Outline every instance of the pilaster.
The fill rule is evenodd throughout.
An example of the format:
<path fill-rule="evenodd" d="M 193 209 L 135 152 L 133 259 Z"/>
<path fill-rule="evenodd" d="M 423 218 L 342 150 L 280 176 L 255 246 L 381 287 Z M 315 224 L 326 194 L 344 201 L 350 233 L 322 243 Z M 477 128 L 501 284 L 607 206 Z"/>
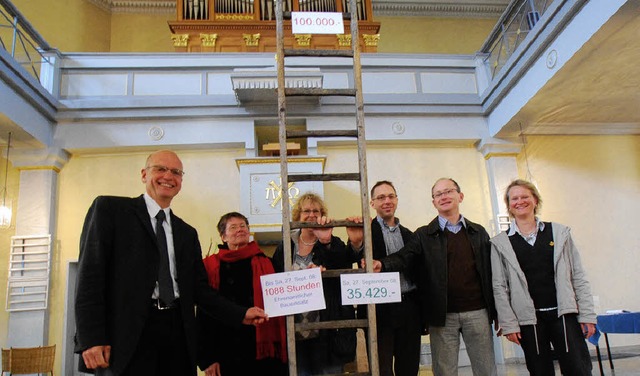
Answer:
<path fill-rule="evenodd" d="M 14 167 L 20 169 L 20 184 L 16 214 L 16 236 L 44 235 L 55 233 L 56 204 L 58 173 L 70 157 L 65 150 L 50 148 L 49 149 L 33 150 L 26 151 L 16 150 L 12 155 L 11 161 Z M 17 347 L 39 346 L 48 344 L 49 322 L 48 306 L 46 309 L 15 311 L 10 312 L 7 339 L 7 345 Z M 53 253 L 55 249 L 53 241 L 50 257 L 54 260 Z"/>
<path fill-rule="evenodd" d="M 508 211 L 503 199 L 505 189 L 512 180 L 519 178 L 516 157 L 522 148 L 521 144 L 495 138 L 485 138 L 478 143 L 477 148 L 485 158 L 488 177 L 492 208 L 492 228 L 489 235 L 495 235 L 506 228 L 509 222 Z"/>

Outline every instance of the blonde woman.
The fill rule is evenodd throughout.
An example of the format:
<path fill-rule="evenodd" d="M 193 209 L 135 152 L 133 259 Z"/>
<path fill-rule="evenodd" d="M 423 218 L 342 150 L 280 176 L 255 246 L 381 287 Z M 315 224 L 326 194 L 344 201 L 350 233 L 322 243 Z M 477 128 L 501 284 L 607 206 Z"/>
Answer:
<path fill-rule="evenodd" d="M 507 187 L 504 199 L 512 219 L 510 228 L 492 239 L 492 273 L 494 298 L 502 333 L 508 340 L 521 346 L 524 352 L 527 367 L 531 375 L 555 375 L 551 348 L 551 344 L 558 358 L 562 374 L 576 376 L 591 375 L 592 366 L 585 339 L 594 334 L 596 318 L 590 287 L 568 227 L 557 223 L 541 221 L 537 216 L 542 203 L 541 195 L 533 184 L 524 180 L 515 180 Z"/>
<path fill-rule="evenodd" d="M 356 339 L 355 329 L 347 328 L 338 330 L 310 330 L 296 333 L 296 342 L 297 368 L 299 376 L 342 373 L 343 365 L 355 359 Z M 349 249 L 342 240 L 332 234 L 332 228 L 305 228 L 291 230 L 293 270 L 298 270 L 314 267 L 321 267 L 325 269 L 340 269 L 351 268 L 353 262 L 357 261 L 358 255 Z M 296 322 L 313 322 L 355 318 L 354 306 L 342 306 L 339 282 L 338 278 L 328 278 L 323 280 L 324 293 L 327 309 L 302 313 L 295 316 Z M 292 209 L 292 221 L 312 222 L 320 224 L 326 224 L 332 221 L 327 217 L 328 211 L 321 197 L 314 193 L 305 193 L 298 198 Z M 282 244 L 274 252 L 273 261 L 276 272 L 284 272 L 284 248 Z"/>

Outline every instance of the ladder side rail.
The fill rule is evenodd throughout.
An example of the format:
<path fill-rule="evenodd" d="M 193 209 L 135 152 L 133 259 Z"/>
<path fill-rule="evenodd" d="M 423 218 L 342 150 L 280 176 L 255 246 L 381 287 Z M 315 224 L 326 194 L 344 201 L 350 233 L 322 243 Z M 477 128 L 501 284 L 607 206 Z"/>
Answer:
<path fill-rule="evenodd" d="M 361 203 L 364 229 L 364 253 L 367 273 L 373 272 L 373 262 L 371 230 L 371 224 L 370 217 L 368 213 L 369 202 L 368 181 L 366 157 L 366 145 L 364 111 L 364 98 L 362 90 L 362 80 L 361 51 L 359 37 L 357 2 L 356 0 L 350 0 L 350 7 L 351 20 L 350 24 L 351 32 L 351 41 L 353 53 L 354 81 L 356 113 L 356 128 L 358 132 L 358 154 L 361 177 L 360 181 Z M 369 370 L 372 375 L 376 376 L 380 374 L 378 359 L 377 326 L 375 305 L 368 303 L 367 308 L 368 320 L 369 324 L 368 329 Z"/>
<path fill-rule="evenodd" d="M 284 259 L 284 271 L 292 270 L 291 240 L 290 227 L 290 212 L 288 188 L 288 172 L 286 142 L 286 123 L 285 66 L 284 43 L 284 12 L 283 1 L 289 0 L 276 0 L 276 38 L 277 84 L 278 106 L 279 138 L 280 150 L 280 170 L 282 198 L 282 231 Z M 289 371 L 290 375 L 297 375 L 295 323 L 293 315 L 286 315 L 286 322 L 287 344 Z"/>

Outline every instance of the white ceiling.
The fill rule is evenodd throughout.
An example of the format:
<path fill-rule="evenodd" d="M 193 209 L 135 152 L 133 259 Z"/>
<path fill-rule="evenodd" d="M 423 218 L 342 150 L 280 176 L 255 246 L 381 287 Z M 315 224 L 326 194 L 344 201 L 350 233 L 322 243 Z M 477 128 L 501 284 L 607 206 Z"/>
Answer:
<path fill-rule="evenodd" d="M 525 134 L 640 134 L 640 0 L 631 0 L 607 22 L 524 107 L 497 136 L 517 136 L 521 122 Z"/>

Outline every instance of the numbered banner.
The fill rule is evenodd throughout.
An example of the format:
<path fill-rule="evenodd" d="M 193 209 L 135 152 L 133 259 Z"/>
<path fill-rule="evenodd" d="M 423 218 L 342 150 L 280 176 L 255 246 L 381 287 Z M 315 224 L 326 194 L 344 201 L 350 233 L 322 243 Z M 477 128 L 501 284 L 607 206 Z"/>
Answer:
<path fill-rule="evenodd" d="M 401 298 L 400 280 L 398 271 L 388 273 L 372 273 L 344 274 L 340 275 L 341 281 L 342 305 L 367 304 L 374 304 L 400 302 Z"/>
<path fill-rule="evenodd" d="M 342 13 L 326 12 L 291 12 L 292 32 L 294 34 L 344 34 L 344 26 Z"/>
<path fill-rule="evenodd" d="M 308 269 L 260 276 L 265 310 L 270 317 L 281 316 L 323 309 L 326 308 L 324 297 L 322 281 L 320 268 L 312 268 Z"/>

